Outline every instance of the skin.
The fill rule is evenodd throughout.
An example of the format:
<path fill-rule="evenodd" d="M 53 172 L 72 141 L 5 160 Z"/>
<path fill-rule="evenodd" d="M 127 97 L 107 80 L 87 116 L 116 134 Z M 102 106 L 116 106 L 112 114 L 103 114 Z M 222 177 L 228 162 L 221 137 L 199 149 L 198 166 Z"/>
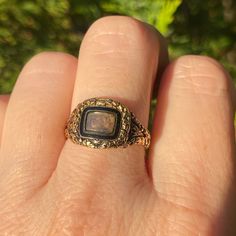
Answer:
<path fill-rule="evenodd" d="M 10 96 L 0 96 L 0 129 L 1 133 L 0 156 L 0 235 L 24 235 L 41 236 L 45 235 L 112 236 L 225 236 L 236 235 L 235 180 L 235 133 L 234 129 L 235 91 L 228 75 L 220 64 L 213 59 L 203 56 L 183 56 L 168 64 L 168 58 L 165 43 L 160 34 L 146 24 L 128 17 L 114 16 L 100 19 L 91 26 L 84 38 L 79 53 L 79 60 L 70 55 L 54 52 L 46 52 L 35 56 L 25 65 Z M 126 149 L 93 150 L 73 143 L 64 137 L 64 127 L 70 113 L 79 102 L 92 97 L 109 97 L 120 101 L 132 110 L 143 124 L 147 126 L 148 122 L 150 99 L 153 93 L 159 96 L 152 131 L 152 143 L 147 157 L 142 146 L 134 145 Z M 166 65 L 166 70 L 161 79 L 157 76 Z"/>

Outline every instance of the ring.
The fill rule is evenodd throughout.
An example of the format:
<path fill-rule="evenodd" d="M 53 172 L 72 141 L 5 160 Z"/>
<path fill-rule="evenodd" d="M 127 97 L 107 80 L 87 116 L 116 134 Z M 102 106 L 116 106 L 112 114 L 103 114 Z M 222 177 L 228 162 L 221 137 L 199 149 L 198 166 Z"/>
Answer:
<path fill-rule="evenodd" d="M 111 99 L 99 98 L 91 98 L 77 105 L 71 114 L 65 129 L 65 136 L 70 139 L 75 143 L 92 148 L 104 149 L 109 148 L 116 148 L 121 147 L 125 148 L 133 144 L 143 145 L 147 149 L 149 148 L 151 136 L 148 130 L 144 128 L 132 112 L 125 106 L 119 102 Z"/>

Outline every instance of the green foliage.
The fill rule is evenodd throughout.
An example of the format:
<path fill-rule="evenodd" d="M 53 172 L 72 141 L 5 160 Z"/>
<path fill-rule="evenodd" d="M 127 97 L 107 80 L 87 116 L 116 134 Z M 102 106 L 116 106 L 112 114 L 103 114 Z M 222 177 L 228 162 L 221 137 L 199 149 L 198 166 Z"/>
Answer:
<path fill-rule="evenodd" d="M 145 0 L 137 2 L 136 0 L 114 0 L 110 1 L 107 1 L 102 4 L 102 7 L 105 12 L 115 13 L 116 14 L 129 15 L 146 22 L 156 27 L 161 33 L 166 34 L 168 31 L 168 26 L 173 20 L 173 15 L 177 8 L 180 4 L 182 0 Z"/>
<path fill-rule="evenodd" d="M 58 1 L 54 0 L 20 0 L 1 0 L 0 3 L 0 83 L 0 92 L 10 92 L 17 77 L 23 65 L 34 55 L 44 50 L 64 51 L 77 56 L 79 46 L 84 33 L 91 23 L 94 20 L 102 16 L 99 8 L 96 4 L 96 1 L 90 1 L 62 0 Z"/>
<path fill-rule="evenodd" d="M 236 78 L 236 46 L 235 42 L 236 36 L 236 1 L 220 0 L 208 0 L 201 4 L 200 1 L 190 0 L 183 0 L 182 3 L 175 14 L 175 18 L 171 26 L 172 32 L 169 37 L 170 45 L 170 52 L 173 58 L 174 57 L 185 54 L 198 54 L 211 56 L 223 63 L 235 80 Z"/>
<path fill-rule="evenodd" d="M 203 5 L 200 1 L 188 0 L 145 0 L 141 1 L 133 0 L 38 0 L 0 0 L 0 92 L 10 92 L 17 77 L 22 67 L 29 58 L 41 51 L 50 50 L 64 51 L 72 54 L 77 55 L 80 43 L 84 34 L 92 22 L 103 16 L 113 14 L 120 14 L 129 15 L 152 24 L 167 37 L 170 44 L 171 57 L 175 57 L 186 53 L 205 54 L 212 56 L 224 63 L 235 78 L 236 74 L 234 65 L 236 60 L 235 45 L 235 16 L 234 12 L 235 2 L 223 0 L 205 0 Z"/>
<path fill-rule="evenodd" d="M 56 1 L 52 0 L 48 1 L 35 1 L 23 0 L 19 1 L 15 0 L 2 0 L 0 3 L 0 75 L 1 78 L 0 83 L 0 88 L 1 92 L 7 92 L 11 90 L 15 80 L 23 64 L 33 55 L 43 50 L 57 50 L 66 51 L 75 48 L 76 43 L 81 39 L 81 36 L 71 29 L 70 21 L 68 20 L 67 15 L 69 10 L 68 1 Z"/>
<path fill-rule="evenodd" d="M 168 32 L 169 34 L 169 25 L 173 22 L 174 18 L 174 14 L 181 2 L 181 0 L 170 0 L 168 1 L 161 1 L 162 5 L 159 12 L 157 10 L 156 12 L 155 7 L 153 12 L 152 10 L 152 14 L 149 14 L 153 16 L 152 18 L 155 19 L 156 16 L 157 20 L 155 21 L 153 20 L 149 22 L 154 25 L 162 34 L 167 35 Z M 157 13 L 157 12 L 158 12 L 158 16 Z"/>

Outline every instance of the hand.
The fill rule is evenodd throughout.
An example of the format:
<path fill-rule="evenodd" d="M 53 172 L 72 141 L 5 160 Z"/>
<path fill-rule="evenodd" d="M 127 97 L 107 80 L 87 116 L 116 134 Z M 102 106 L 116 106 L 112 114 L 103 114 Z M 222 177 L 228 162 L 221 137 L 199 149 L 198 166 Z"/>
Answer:
<path fill-rule="evenodd" d="M 167 63 L 167 55 L 164 40 L 155 30 L 143 23 L 127 17 L 106 17 L 95 22 L 88 31 L 82 43 L 78 60 L 72 56 L 66 54 L 53 52 L 42 53 L 36 56 L 27 63 L 20 74 L 9 101 L 6 96 L 1 97 L 0 129 L 2 133 L 0 159 L 0 235 L 44 236 L 48 235 L 107 236 L 223 236 L 236 235 L 235 224 L 235 135 L 234 130 L 235 92 L 229 76 L 215 60 L 202 56 L 183 56 L 168 65 L 158 92 L 158 100 L 152 133 L 152 144 L 146 159 L 143 146 L 134 145 L 127 148 L 100 150 L 90 149 L 73 143 L 64 137 L 65 124 L 71 111 L 79 102 L 92 97 L 110 97 L 123 103 L 132 110 L 143 124 L 148 125 L 150 97 L 156 75 Z"/>

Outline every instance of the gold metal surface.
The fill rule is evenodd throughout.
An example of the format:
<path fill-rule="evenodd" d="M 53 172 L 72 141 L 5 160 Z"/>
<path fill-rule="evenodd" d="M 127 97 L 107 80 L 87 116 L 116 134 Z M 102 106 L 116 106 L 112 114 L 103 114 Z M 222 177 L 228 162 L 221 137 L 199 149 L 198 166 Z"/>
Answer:
<path fill-rule="evenodd" d="M 149 131 L 145 128 L 142 125 L 138 120 L 133 113 L 129 111 L 129 109 L 120 103 L 111 99 L 99 98 L 92 98 L 85 101 L 77 105 L 77 106 L 73 111 L 67 123 L 65 130 L 65 136 L 70 139 L 75 143 L 92 148 L 96 148 L 101 149 L 110 148 L 127 147 L 130 145 L 136 144 L 143 145 L 147 149 L 149 148 L 150 142 L 151 137 Z M 117 138 L 112 140 L 89 137 L 90 138 L 81 136 L 79 130 L 81 118 L 82 113 L 86 107 L 106 107 L 114 109 L 118 111 L 121 115 L 120 128 L 119 133 Z"/>

